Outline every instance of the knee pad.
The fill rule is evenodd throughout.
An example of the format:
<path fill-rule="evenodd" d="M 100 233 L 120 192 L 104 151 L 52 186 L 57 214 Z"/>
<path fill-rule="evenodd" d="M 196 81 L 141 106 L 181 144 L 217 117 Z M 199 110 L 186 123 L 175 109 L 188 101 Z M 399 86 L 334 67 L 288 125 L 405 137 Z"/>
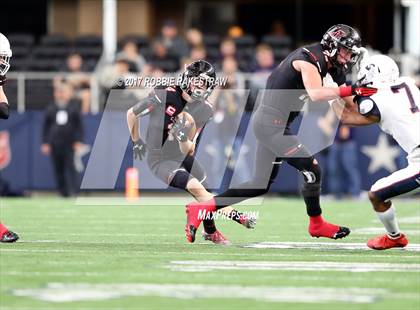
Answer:
<path fill-rule="evenodd" d="M 305 197 L 310 197 L 319 196 L 321 191 L 321 182 L 322 172 L 319 165 L 316 160 L 317 159 L 312 158 L 310 161 L 310 165 L 305 169 L 301 170 L 302 173 L 304 177 L 304 183 L 302 187 L 302 195 Z"/>
<path fill-rule="evenodd" d="M 312 158 L 310 161 L 310 164 L 306 163 L 306 165 L 302 165 L 303 169 L 300 170 L 304 177 L 304 182 L 308 184 L 320 184 L 321 182 L 322 171 L 316 159 Z"/>
<path fill-rule="evenodd" d="M 187 185 L 190 180 L 190 179 L 194 178 L 184 169 L 177 169 L 172 173 L 172 177 L 170 181 L 169 185 L 176 188 L 187 190 Z"/>

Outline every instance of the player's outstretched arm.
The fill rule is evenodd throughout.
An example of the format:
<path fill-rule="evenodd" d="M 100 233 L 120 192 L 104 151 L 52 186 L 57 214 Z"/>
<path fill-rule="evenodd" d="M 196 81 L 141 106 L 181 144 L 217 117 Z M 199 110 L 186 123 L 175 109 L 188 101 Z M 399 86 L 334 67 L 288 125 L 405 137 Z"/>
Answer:
<path fill-rule="evenodd" d="M 377 89 L 369 87 L 356 85 L 351 85 L 347 86 L 345 85 L 338 87 L 323 87 L 321 77 L 317 67 L 311 63 L 301 60 L 297 60 L 293 62 L 294 68 L 301 73 L 304 86 L 311 100 L 315 102 L 320 101 L 324 102 L 325 101 L 335 99 L 341 97 L 343 98 L 352 96 L 353 95 L 368 96 L 372 95 L 377 92 Z"/>
<path fill-rule="evenodd" d="M 133 111 L 133 108 L 130 108 L 127 112 L 127 123 L 130 135 L 132 141 L 136 141 L 139 140 L 140 136 L 139 129 L 139 121 L 137 117 Z"/>
<path fill-rule="evenodd" d="M 352 106 L 348 105 L 344 105 L 344 101 L 337 99 L 330 102 L 331 106 L 338 119 L 345 125 L 352 126 L 364 126 L 373 124 L 379 122 L 379 117 L 373 115 L 369 115 L 365 116 L 361 114 Z M 348 101 L 347 97 L 345 101 Z"/>

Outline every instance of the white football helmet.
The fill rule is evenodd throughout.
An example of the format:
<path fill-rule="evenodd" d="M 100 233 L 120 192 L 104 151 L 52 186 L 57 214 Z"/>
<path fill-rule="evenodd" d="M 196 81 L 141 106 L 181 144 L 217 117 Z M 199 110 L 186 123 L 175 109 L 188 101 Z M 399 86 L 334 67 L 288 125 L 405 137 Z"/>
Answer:
<path fill-rule="evenodd" d="M 12 56 L 12 51 L 10 47 L 10 44 L 7 38 L 1 33 L 0 34 L 0 75 L 5 75 L 8 71 L 10 68 L 10 59 Z"/>
<path fill-rule="evenodd" d="M 377 88 L 383 86 L 391 85 L 395 83 L 399 77 L 399 70 L 397 65 L 393 59 L 387 56 L 383 55 L 375 55 L 364 59 L 357 77 L 359 85 L 365 85 L 375 87 Z"/>

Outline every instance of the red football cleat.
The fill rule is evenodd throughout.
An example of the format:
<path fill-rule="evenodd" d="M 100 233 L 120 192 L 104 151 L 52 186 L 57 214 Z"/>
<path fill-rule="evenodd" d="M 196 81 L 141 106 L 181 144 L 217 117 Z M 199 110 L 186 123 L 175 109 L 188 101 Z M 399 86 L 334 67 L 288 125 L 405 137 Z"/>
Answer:
<path fill-rule="evenodd" d="M 213 234 L 209 234 L 204 231 L 202 233 L 202 238 L 203 236 L 204 240 L 211 241 L 216 244 L 221 245 L 230 245 L 231 243 L 230 241 L 223 236 L 220 232 L 216 230 Z"/>
<path fill-rule="evenodd" d="M 201 223 L 203 219 L 204 219 L 212 212 L 216 211 L 216 207 L 214 199 L 211 199 L 210 201 L 198 203 L 196 202 L 191 203 L 186 206 L 187 219 L 187 223 L 185 227 L 185 231 L 187 240 L 191 243 L 195 241 L 195 237 L 197 230 Z"/>
<path fill-rule="evenodd" d="M 4 233 L 4 234 L 0 236 L 0 242 L 5 243 L 11 243 L 16 242 L 19 238 L 19 236 L 15 233 L 12 231 L 8 230 L 8 231 Z"/>
<path fill-rule="evenodd" d="M 332 239 L 340 239 L 345 237 L 350 234 L 350 229 L 346 227 L 339 226 L 329 223 L 322 219 L 321 215 L 315 217 L 311 217 L 311 218 L 308 230 L 310 235 L 313 237 L 324 237 Z"/>
<path fill-rule="evenodd" d="M 379 236 L 375 238 L 368 240 L 367 245 L 370 248 L 377 250 L 383 250 L 393 248 L 401 248 L 407 246 L 408 242 L 408 241 L 404 234 L 399 234 L 401 235 L 397 238 L 393 239 L 392 240 L 390 236 L 386 234 L 386 235 Z"/>

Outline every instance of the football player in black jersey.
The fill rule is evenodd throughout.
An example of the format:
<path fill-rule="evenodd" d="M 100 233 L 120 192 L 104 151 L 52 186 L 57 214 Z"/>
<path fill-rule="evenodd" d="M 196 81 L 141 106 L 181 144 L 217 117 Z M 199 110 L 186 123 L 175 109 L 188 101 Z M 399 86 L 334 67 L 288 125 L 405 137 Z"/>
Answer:
<path fill-rule="evenodd" d="M 193 156 L 197 139 L 206 123 L 212 116 L 213 112 L 211 104 L 206 100 L 214 89 L 216 76 L 214 67 L 209 63 L 203 60 L 199 60 L 188 65 L 183 73 L 180 85 L 161 86 L 156 88 L 144 99 L 128 110 L 127 115 L 127 120 L 133 145 L 133 151 L 135 158 L 142 160 L 147 153 L 147 163 L 154 175 L 170 186 L 186 190 L 199 201 L 206 201 L 214 196 L 206 190 L 205 180 L 206 176 L 205 170 Z M 203 238 L 218 244 L 229 244 L 228 240 L 217 230 L 213 219 L 205 219 L 204 224 L 204 229 Z M 255 224 L 255 218 L 247 216 L 229 207 L 222 211 L 226 214 L 230 214 L 232 219 L 248 228 L 253 228 Z M 187 124 L 184 117 L 177 117 L 182 112 L 187 112 L 193 117 L 197 131 L 193 140 L 188 137 L 191 124 Z M 150 115 L 149 124 L 145 140 L 140 137 L 138 117 Z"/>
<path fill-rule="evenodd" d="M 10 48 L 10 44 L 8 40 L 4 35 L 0 33 L 0 119 L 9 119 L 9 106 L 7 98 L 3 88 L 6 82 L 6 74 L 10 67 L 9 61 L 12 55 L 12 52 Z M 0 242 L 7 242 L 9 243 L 17 241 L 20 238 L 17 234 L 11 231 L 5 226 L 0 222 Z"/>
<path fill-rule="evenodd" d="M 346 25 L 340 24 L 332 27 L 324 34 L 321 42 L 302 47 L 297 49 L 287 56 L 271 74 L 268 79 L 263 99 L 254 115 L 253 123 L 254 131 L 257 141 L 256 157 L 253 178 L 249 181 L 234 189 L 230 189 L 206 202 L 189 204 L 186 208 L 187 214 L 186 237 L 191 240 L 201 222 L 197 215 L 199 213 L 211 212 L 251 197 L 259 196 L 267 192 L 277 175 L 279 168 L 277 164 L 284 161 L 298 170 L 303 174 L 304 180 L 301 192 L 305 202 L 307 211 L 310 221 L 308 231 L 312 237 L 323 237 L 335 239 L 347 236 L 351 232 L 348 228 L 330 224 L 322 218 L 320 203 L 321 170 L 316 160 L 290 131 L 290 125 L 299 113 L 293 112 L 301 110 L 305 102 L 301 100 L 302 96 L 309 97 L 311 101 L 325 101 L 340 97 L 344 98 L 357 94 L 367 96 L 375 93 L 377 89 L 352 85 L 346 86 L 345 81 L 345 75 L 358 60 L 361 54 L 361 38 L 356 30 Z M 296 95 L 293 100 L 282 98 L 278 93 L 270 90 L 291 90 Z M 341 87 L 328 87 L 323 84 L 323 80 L 327 75 Z"/>

